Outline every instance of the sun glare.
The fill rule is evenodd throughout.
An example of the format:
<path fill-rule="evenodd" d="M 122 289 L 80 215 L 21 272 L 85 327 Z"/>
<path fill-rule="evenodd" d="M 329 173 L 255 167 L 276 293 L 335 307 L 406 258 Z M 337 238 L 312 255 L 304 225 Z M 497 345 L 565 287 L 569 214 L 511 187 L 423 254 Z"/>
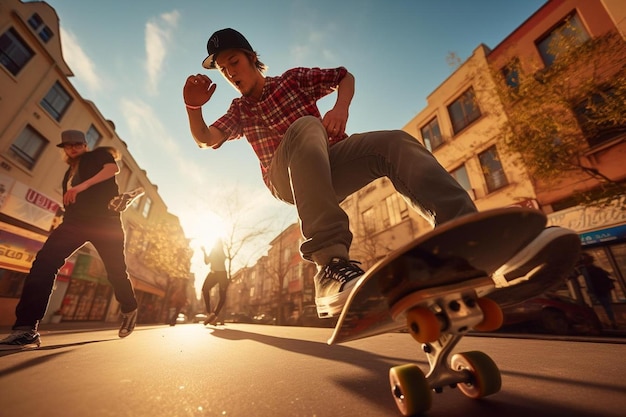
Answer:
<path fill-rule="evenodd" d="M 183 228 L 188 239 L 190 239 L 190 244 L 193 250 L 200 250 L 203 245 L 209 251 L 218 238 L 223 238 L 227 229 L 224 221 L 219 216 L 209 211 L 200 214 L 196 213 L 185 213 L 185 215 L 180 217 Z"/>

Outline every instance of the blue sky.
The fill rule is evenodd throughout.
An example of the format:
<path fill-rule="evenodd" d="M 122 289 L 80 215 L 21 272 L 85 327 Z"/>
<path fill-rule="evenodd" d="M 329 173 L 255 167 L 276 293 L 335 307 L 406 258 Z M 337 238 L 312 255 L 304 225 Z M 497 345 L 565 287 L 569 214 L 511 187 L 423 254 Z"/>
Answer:
<path fill-rule="evenodd" d="M 210 123 L 224 113 L 237 92 L 216 72 L 203 69 L 200 62 L 206 57 L 206 40 L 216 30 L 231 26 L 243 33 L 269 69 L 267 76 L 277 75 L 294 66 L 321 67 L 345 66 L 356 77 L 356 92 L 350 110 L 347 133 L 386 129 L 400 129 L 426 105 L 426 97 L 453 72 L 446 59 L 451 51 L 465 60 L 481 42 L 493 48 L 544 4 L 545 0 L 412 0 L 296 1 L 134 0 L 48 0 L 59 16 L 64 57 L 75 75 L 71 81 L 83 97 L 94 102 L 105 118 L 113 120 L 120 136 L 159 192 L 171 212 L 179 216 L 187 235 L 195 245 L 208 244 L 220 231 L 220 214 L 225 212 L 224 202 L 238 194 L 239 205 L 247 208 L 243 219 L 253 224 L 272 218 L 277 231 L 296 219 L 295 209 L 273 199 L 262 183 L 257 161 L 245 139 L 229 143 L 218 150 L 199 149 L 190 135 L 182 98 L 182 87 L 188 74 L 207 73 L 219 85 L 213 98 L 204 108 L 204 119 Z M 320 108 L 324 112 L 333 101 L 333 97 L 321 101 Z M 196 272 L 202 276 L 205 271 L 196 258 Z"/>

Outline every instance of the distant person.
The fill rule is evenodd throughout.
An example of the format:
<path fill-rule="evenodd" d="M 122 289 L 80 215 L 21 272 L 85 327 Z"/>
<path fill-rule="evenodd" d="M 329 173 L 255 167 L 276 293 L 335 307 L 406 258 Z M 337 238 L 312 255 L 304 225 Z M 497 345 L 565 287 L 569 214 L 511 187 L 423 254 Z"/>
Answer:
<path fill-rule="evenodd" d="M 612 328 L 616 328 L 617 324 L 612 306 L 612 291 L 614 287 L 614 283 L 610 276 L 609 272 L 596 265 L 594 257 L 590 254 L 584 252 L 581 256 L 581 263 L 579 270 L 585 278 L 587 285 L 588 292 L 598 301 L 605 311 L 610 322 Z"/>
<path fill-rule="evenodd" d="M 478 211 L 469 195 L 416 138 L 401 130 L 374 131 L 348 135 L 346 131 L 350 105 L 355 91 L 355 78 L 346 68 L 292 68 L 278 76 L 265 76 L 266 66 L 244 36 L 234 29 L 226 28 L 212 34 L 207 43 L 208 55 L 202 63 L 204 68 L 217 70 L 242 96 L 233 99 L 226 113 L 209 125 L 204 120 L 202 106 L 211 100 L 217 86 L 206 74 L 188 75 L 182 91 L 192 135 L 199 147 L 217 149 L 227 141 L 245 137 L 258 157 L 264 182 L 275 198 L 296 206 L 304 240 L 300 247 L 302 258 L 316 264 L 315 287 L 315 301 L 319 317 L 327 318 L 339 315 L 357 278 L 364 273 L 357 261 L 350 260 L 349 252 L 353 236 L 350 230 L 348 216 L 340 205 L 341 201 L 376 179 L 386 177 L 414 208 L 434 226 Z M 559 238 L 571 239 L 570 232 L 557 226 L 545 230 L 517 256 L 508 261 L 501 273 L 509 281 L 538 269 L 548 251 L 559 251 Z M 329 111 L 322 116 L 316 102 L 331 93 L 337 98 Z M 366 88 L 384 88 L 384 79 L 379 85 Z"/>
<path fill-rule="evenodd" d="M 207 317 L 204 322 L 204 325 L 213 324 L 217 323 L 219 314 L 225 303 L 229 281 L 225 264 L 226 260 L 226 256 L 224 252 L 223 241 L 219 238 L 215 243 L 209 254 L 207 254 L 206 249 L 202 247 L 205 264 L 210 265 L 210 270 L 203 284 L 202 291 L 206 309 Z M 218 284 L 219 294 L 219 300 L 214 310 L 211 309 L 211 289 Z"/>
<path fill-rule="evenodd" d="M 125 254 L 125 236 L 120 213 L 109 209 L 108 204 L 119 192 L 115 177 L 119 170 L 113 148 L 100 147 L 88 152 L 84 132 L 73 130 L 62 131 L 59 147 L 63 149 L 63 157 L 68 167 L 62 182 L 64 213 L 63 222 L 53 230 L 38 253 L 24 282 L 23 290 L 15 311 L 16 319 L 10 335 L 0 341 L 0 350 L 20 349 L 40 346 L 40 336 L 38 326 L 46 311 L 58 271 L 69 257 L 87 242 L 91 242 L 102 259 L 116 298 L 121 307 L 122 321 L 118 337 L 126 337 L 134 331 L 137 315 L 137 302 L 132 284 L 127 273 Z"/>
<path fill-rule="evenodd" d="M 178 317 L 184 307 L 188 304 L 187 293 L 187 280 L 181 280 L 178 284 L 176 289 L 172 295 L 172 306 L 174 311 L 169 321 L 169 326 L 175 326 Z"/>

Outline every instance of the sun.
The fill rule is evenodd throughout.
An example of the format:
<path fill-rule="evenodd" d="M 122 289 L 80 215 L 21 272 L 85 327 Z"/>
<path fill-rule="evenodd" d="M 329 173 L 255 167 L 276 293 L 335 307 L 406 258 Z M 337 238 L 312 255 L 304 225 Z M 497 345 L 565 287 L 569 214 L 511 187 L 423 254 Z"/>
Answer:
<path fill-rule="evenodd" d="M 225 221 L 219 216 L 208 210 L 201 213 L 196 213 L 188 212 L 179 216 L 183 228 L 193 250 L 200 250 L 203 245 L 206 249 L 210 249 L 218 238 L 224 238 L 227 228 Z"/>

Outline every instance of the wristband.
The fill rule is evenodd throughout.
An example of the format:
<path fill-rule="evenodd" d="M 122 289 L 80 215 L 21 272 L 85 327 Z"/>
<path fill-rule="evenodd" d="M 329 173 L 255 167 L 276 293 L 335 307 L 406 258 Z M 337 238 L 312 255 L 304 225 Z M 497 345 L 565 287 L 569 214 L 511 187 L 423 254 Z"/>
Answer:
<path fill-rule="evenodd" d="M 185 105 L 187 109 L 196 110 L 201 108 L 203 106 L 194 106 L 186 104 Z"/>

